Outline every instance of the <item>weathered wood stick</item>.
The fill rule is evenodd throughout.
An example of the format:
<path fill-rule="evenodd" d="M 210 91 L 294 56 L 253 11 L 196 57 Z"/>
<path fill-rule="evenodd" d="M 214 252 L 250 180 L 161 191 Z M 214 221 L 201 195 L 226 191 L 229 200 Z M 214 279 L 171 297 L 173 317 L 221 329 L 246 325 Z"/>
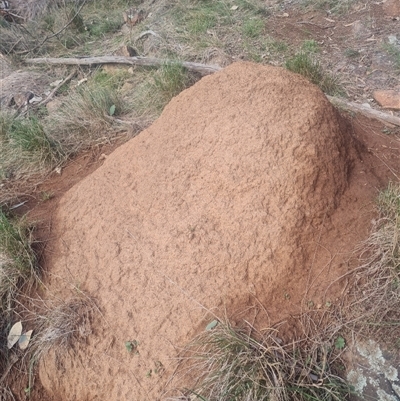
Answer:
<path fill-rule="evenodd" d="M 330 102 L 341 107 L 348 109 L 355 112 L 360 113 L 370 118 L 376 119 L 384 123 L 392 124 L 400 127 L 400 117 L 395 116 L 363 105 L 358 103 L 350 102 L 346 100 L 326 95 Z"/>
<path fill-rule="evenodd" d="M 25 60 L 26 63 L 33 64 L 71 65 L 87 65 L 110 64 L 138 65 L 139 66 L 159 66 L 174 62 L 170 60 L 142 57 L 105 56 L 101 56 L 99 57 L 69 58 L 30 58 Z M 180 62 L 181 65 L 188 70 L 197 72 L 203 75 L 209 75 L 222 69 L 221 67 L 213 65 L 207 65 L 199 63 L 189 62 Z"/>

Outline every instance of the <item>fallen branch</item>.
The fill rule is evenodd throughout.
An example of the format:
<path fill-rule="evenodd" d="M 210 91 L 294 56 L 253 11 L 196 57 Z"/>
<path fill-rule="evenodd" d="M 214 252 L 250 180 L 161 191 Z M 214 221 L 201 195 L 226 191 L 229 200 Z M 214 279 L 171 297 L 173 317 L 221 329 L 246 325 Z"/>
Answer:
<path fill-rule="evenodd" d="M 388 124 L 392 124 L 400 127 L 400 117 L 395 116 L 357 103 L 351 102 L 336 97 L 328 96 L 327 97 L 331 103 L 350 110 L 364 115 L 370 118 L 376 119 L 384 123 Z"/>
<path fill-rule="evenodd" d="M 99 57 L 69 58 L 31 58 L 24 60 L 29 64 L 41 64 L 64 65 L 90 65 L 88 66 L 103 64 L 112 64 L 133 65 L 154 67 L 155 66 L 160 66 L 172 62 L 169 60 L 155 58 L 137 57 L 107 56 L 101 56 Z M 191 62 L 181 62 L 182 66 L 191 71 L 197 72 L 203 75 L 211 74 L 222 69 L 221 67 L 217 66 Z"/>

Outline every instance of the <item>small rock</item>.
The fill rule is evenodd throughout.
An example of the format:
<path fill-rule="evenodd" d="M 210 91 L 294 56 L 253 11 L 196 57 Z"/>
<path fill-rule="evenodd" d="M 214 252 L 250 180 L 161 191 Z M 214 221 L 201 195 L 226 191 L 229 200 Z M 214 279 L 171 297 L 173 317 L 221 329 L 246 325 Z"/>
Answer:
<path fill-rule="evenodd" d="M 373 92 L 373 96 L 375 100 L 381 107 L 389 109 L 400 110 L 400 93 L 399 91 L 391 90 L 379 90 Z"/>
<path fill-rule="evenodd" d="M 28 103 L 31 104 L 38 103 L 42 101 L 44 99 L 40 96 L 38 96 L 34 95 L 33 97 L 29 99 Z"/>

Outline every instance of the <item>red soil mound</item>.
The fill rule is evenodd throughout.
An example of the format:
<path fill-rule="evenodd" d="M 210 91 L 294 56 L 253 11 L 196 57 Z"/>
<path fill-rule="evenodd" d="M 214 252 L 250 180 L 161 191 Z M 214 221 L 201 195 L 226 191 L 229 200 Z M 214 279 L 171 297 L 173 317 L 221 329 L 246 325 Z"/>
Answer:
<path fill-rule="evenodd" d="M 68 354 L 53 351 L 40 365 L 40 379 L 54 399 L 73 400 L 153 400 L 161 397 L 177 346 L 181 346 L 210 320 L 209 310 L 218 315 L 244 310 L 255 297 L 267 308 L 273 322 L 291 312 L 308 296 L 318 303 L 325 289 L 321 284 L 339 276 L 347 268 L 344 264 L 354 244 L 366 236 L 369 220 L 359 216 L 360 209 L 371 199 L 376 179 L 364 171 L 355 148 L 355 142 L 336 112 L 319 89 L 300 77 L 281 69 L 239 62 L 212 76 L 207 77 L 175 98 L 151 127 L 110 155 L 103 166 L 70 190 L 61 201 L 55 223 L 56 238 L 50 265 L 50 291 L 66 298 L 78 287 L 96 298 L 101 314 L 85 344 L 79 344 Z M 124 345 L 127 340 L 137 340 L 139 354 L 129 353 Z M 166 370 L 162 376 L 156 367 L 162 365 Z M 152 377 L 145 377 L 152 370 Z"/>

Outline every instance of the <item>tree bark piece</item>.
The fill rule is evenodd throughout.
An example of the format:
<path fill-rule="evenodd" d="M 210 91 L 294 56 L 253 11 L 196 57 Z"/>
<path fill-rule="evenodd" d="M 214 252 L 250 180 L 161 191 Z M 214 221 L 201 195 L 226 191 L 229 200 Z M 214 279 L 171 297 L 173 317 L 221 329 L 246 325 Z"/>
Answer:
<path fill-rule="evenodd" d="M 31 64 L 41 64 L 64 65 L 87 65 L 112 64 L 134 65 L 143 66 L 160 66 L 167 63 L 171 63 L 173 61 L 164 59 L 141 57 L 132 57 L 110 56 L 102 56 L 98 57 L 70 58 L 30 58 L 25 60 L 26 63 Z M 207 65 L 199 63 L 189 62 L 180 62 L 181 65 L 191 71 L 197 72 L 203 75 L 209 75 L 222 69 L 221 67 L 214 65 Z"/>

